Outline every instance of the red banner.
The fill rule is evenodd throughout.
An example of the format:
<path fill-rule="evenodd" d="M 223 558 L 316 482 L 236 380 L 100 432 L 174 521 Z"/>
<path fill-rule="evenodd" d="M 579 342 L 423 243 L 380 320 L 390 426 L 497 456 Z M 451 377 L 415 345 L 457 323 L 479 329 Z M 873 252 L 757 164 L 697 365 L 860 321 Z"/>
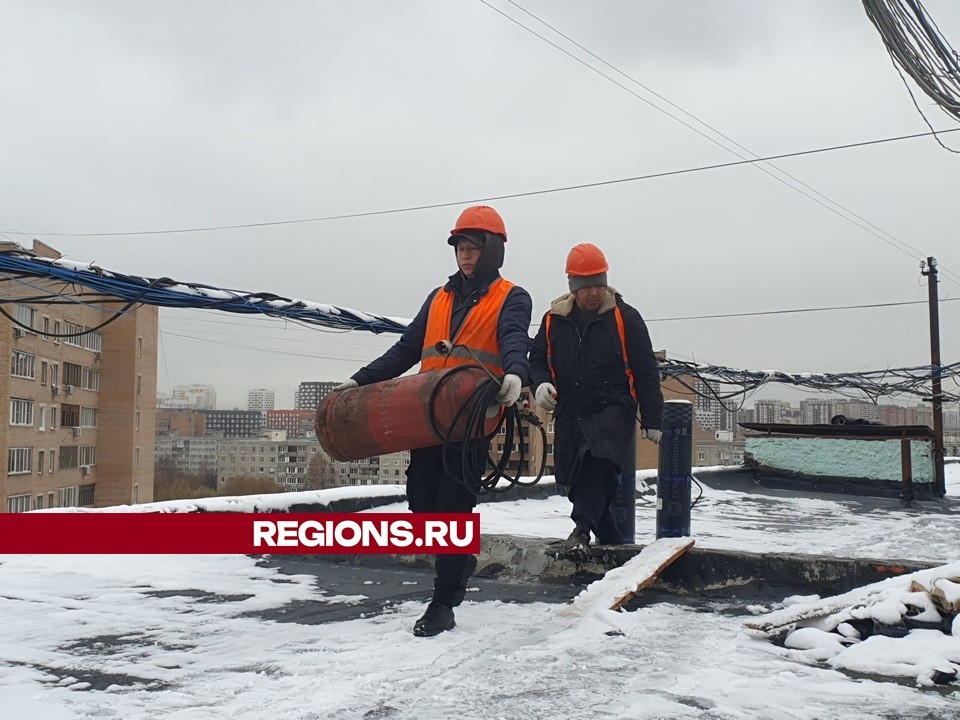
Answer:
<path fill-rule="evenodd" d="M 480 549 L 479 514 L 387 513 L 94 513 L 20 513 L 0 514 L 0 554 L 478 554 Z"/>

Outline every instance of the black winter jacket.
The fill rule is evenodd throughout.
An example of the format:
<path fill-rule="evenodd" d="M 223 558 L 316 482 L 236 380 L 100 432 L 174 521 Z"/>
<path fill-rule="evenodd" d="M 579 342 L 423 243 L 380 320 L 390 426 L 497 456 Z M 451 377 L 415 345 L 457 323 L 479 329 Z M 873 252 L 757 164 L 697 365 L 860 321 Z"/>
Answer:
<path fill-rule="evenodd" d="M 577 459 L 586 447 L 595 456 L 613 461 L 620 469 L 625 464 L 633 437 L 638 404 L 642 428 L 661 429 L 663 405 L 657 361 L 645 323 L 636 309 L 625 303 L 615 290 L 608 288 L 607 295 L 597 315 L 586 323 L 582 335 L 572 315 L 575 302 L 573 294 L 564 295 L 553 302 L 533 342 L 530 357 L 534 389 L 546 382 L 554 384 L 558 392 L 558 405 L 555 414 L 555 433 L 554 454 L 557 482 L 571 485 Z M 638 402 L 633 401 L 624 365 L 621 345 L 614 310 L 619 305 L 624 324 L 628 355 Z M 547 356 L 546 321 L 551 314 L 551 344 L 555 378 L 551 377 Z"/>
<path fill-rule="evenodd" d="M 521 287 L 513 286 L 504 302 L 498 321 L 497 334 L 502 367 L 505 373 L 518 375 L 525 385 L 530 381 L 531 373 L 527 355 L 530 343 L 528 332 L 531 318 L 532 302 L 529 294 Z M 420 362 L 429 311 L 438 288 L 430 293 L 417 315 L 407 327 L 399 340 L 379 358 L 357 372 L 352 377 L 361 386 L 394 378 L 399 376 Z M 486 278 L 481 287 L 470 292 L 470 285 L 464 285 L 462 274 L 458 273 L 450 277 L 444 288 L 454 292 L 457 298 L 452 312 L 451 329 L 455 332 L 471 309 L 488 290 L 489 286 L 500 274 L 495 272 Z"/>

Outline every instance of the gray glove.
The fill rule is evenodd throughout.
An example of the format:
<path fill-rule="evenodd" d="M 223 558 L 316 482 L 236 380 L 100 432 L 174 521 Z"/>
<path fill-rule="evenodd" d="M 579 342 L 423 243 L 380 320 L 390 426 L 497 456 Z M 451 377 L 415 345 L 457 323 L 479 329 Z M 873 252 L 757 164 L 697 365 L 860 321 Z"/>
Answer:
<path fill-rule="evenodd" d="M 522 385 L 522 381 L 519 376 L 512 374 L 506 374 L 501 383 L 501 388 L 497 396 L 497 401 L 501 404 L 507 407 L 514 405 L 521 393 Z"/>
<path fill-rule="evenodd" d="M 333 392 L 349 389 L 353 388 L 358 387 L 357 381 L 351 378 L 333 388 Z"/>
<path fill-rule="evenodd" d="M 557 389 L 550 383 L 541 383 L 536 390 L 535 395 L 535 399 L 538 405 L 545 410 L 550 411 L 554 411 L 557 406 Z"/>
<path fill-rule="evenodd" d="M 659 444 L 662 437 L 662 431 L 655 429 L 648 429 L 643 429 L 643 436 L 644 438 L 653 442 L 656 444 Z"/>

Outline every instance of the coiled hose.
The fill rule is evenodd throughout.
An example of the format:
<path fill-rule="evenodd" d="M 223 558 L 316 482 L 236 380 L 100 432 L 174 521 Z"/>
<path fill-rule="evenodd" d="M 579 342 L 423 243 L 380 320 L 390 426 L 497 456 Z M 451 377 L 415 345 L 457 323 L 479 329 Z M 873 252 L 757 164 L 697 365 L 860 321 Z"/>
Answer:
<path fill-rule="evenodd" d="M 435 403 L 441 387 L 457 372 L 476 369 L 481 366 L 472 364 L 455 367 L 433 387 L 428 406 L 429 419 L 434 432 L 444 440 L 442 454 L 444 471 L 455 480 L 463 484 L 476 495 L 505 492 L 516 486 L 530 486 L 536 484 L 543 475 L 546 462 L 546 434 L 539 419 L 533 412 L 517 403 L 503 410 L 499 421 L 491 433 L 485 434 L 488 408 L 499 404 L 496 398 L 500 390 L 499 383 L 492 378 L 482 381 L 458 409 L 448 429 L 441 429 L 436 422 Z M 524 480 L 519 476 L 525 460 L 522 431 L 524 421 L 536 427 L 540 433 L 544 451 L 537 475 L 533 480 Z M 504 447 L 497 459 L 490 452 L 490 441 L 501 432 L 504 428 Z M 510 475 L 507 469 L 517 448 L 519 459 L 516 476 Z M 457 428 L 466 424 L 462 439 L 455 439 Z"/>

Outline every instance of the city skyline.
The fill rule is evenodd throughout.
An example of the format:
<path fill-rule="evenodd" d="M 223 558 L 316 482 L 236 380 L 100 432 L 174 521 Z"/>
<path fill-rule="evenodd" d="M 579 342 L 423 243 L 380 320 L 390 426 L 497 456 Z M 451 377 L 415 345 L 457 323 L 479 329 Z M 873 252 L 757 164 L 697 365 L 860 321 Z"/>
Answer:
<path fill-rule="evenodd" d="M 627 75 L 621 75 L 510 4 L 407 2 L 370 9 L 355 3 L 236 6 L 224 33 L 222 15 L 212 3 L 6 3 L 0 81 L 7 111 L 0 116 L 1 190 L 5 201 L 0 233 L 25 244 L 35 237 L 57 246 L 69 259 L 128 274 L 280 295 L 402 318 L 414 317 L 427 295 L 457 268 L 446 237 L 460 209 L 485 199 L 503 214 L 509 237 L 503 274 L 531 292 L 536 324 L 553 299 L 565 291 L 564 257 L 572 245 L 592 241 L 608 255 L 610 283 L 646 318 L 655 347 L 677 358 L 743 369 L 833 373 L 924 365 L 929 362 L 926 292 L 918 262 L 933 255 L 941 264 L 943 358 L 960 359 L 956 291 L 960 284 L 960 252 L 953 221 L 958 161 L 930 133 L 860 3 L 681 2 L 601 5 L 566 1 L 530 5 L 529 11 Z M 341 381 L 382 353 L 396 337 L 311 330 L 289 321 L 208 311 L 162 309 L 158 382 L 164 392 L 189 381 L 217 385 L 224 406 L 243 407 L 245 389 L 268 384 L 286 404 L 294 387 L 284 378 Z M 960 5 L 938 0 L 929 9 L 946 38 L 960 39 Z M 957 129 L 914 87 L 919 108 L 937 130 Z M 919 303 L 866 309 L 760 315 L 753 313 L 884 303 Z M 943 144 L 960 147 L 960 134 L 942 134 Z M 746 164 L 746 159 L 790 154 L 779 160 Z"/>

